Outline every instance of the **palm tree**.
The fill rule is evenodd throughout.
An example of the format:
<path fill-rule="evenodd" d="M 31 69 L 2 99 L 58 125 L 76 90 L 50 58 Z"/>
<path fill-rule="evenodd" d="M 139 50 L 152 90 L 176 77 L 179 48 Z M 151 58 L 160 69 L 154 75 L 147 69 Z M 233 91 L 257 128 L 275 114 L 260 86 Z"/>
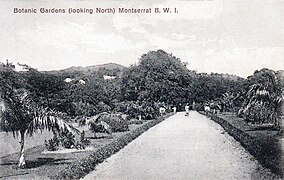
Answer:
<path fill-rule="evenodd" d="M 281 85 L 281 81 L 277 76 L 277 75 L 274 71 L 266 69 L 262 69 L 262 70 L 256 72 L 251 79 L 252 83 L 249 87 L 245 95 L 245 99 L 244 105 L 243 112 L 249 115 L 255 112 L 251 112 L 252 108 L 256 106 L 256 104 L 266 108 L 270 108 L 272 112 L 272 113 L 268 115 L 269 119 L 274 122 L 275 126 L 279 126 L 279 109 L 281 105 L 283 102 L 284 93 L 283 92 L 283 86 Z"/>
<path fill-rule="evenodd" d="M 235 95 L 234 94 L 230 92 L 227 92 L 221 95 L 223 96 L 220 98 L 220 101 L 225 111 L 229 111 L 233 109 L 234 105 L 233 103 L 235 99 Z"/>
<path fill-rule="evenodd" d="M 1 124 L 2 128 L 8 132 L 12 132 L 14 137 L 20 136 L 20 155 L 18 167 L 22 168 L 26 166 L 25 157 L 25 137 L 28 135 L 32 136 L 36 132 L 39 130 L 61 131 L 66 129 L 71 132 L 81 133 L 77 129 L 66 123 L 66 122 L 63 118 L 63 114 L 61 113 L 37 106 L 30 98 L 28 93 L 23 90 L 19 90 L 10 94 L 4 94 L 5 110 L 3 114 L 3 118 Z"/>
<path fill-rule="evenodd" d="M 66 130 L 73 132 L 80 133 L 77 129 L 67 124 L 63 118 L 63 114 L 39 106 L 34 102 L 31 94 L 24 87 L 20 87 L 22 83 L 20 74 L 9 68 L 0 71 L 0 92 L 2 97 L 4 101 L 5 109 L 2 114 L 1 121 L 1 128 L 7 132 L 11 132 L 15 138 L 20 136 L 20 156 L 18 166 L 21 168 L 25 167 L 26 164 L 25 159 L 25 137 L 28 135 L 32 136 L 36 131 L 46 129 L 50 131 L 57 131 Z"/>

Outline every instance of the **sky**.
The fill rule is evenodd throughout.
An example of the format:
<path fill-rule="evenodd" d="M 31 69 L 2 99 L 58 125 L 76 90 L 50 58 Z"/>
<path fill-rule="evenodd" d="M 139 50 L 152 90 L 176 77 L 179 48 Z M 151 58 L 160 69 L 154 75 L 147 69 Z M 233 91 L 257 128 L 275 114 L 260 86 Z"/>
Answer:
<path fill-rule="evenodd" d="M 0 62 L 4 62 L 8 59 L 14 63 L 20 62 L 31 66 L 39 70 L 56 70 L 76 66 L 85 66 L 101 64 L 112 62 L 127 66 L 137 63 L 140 56 L 151 50 L 162 49 L 188 63 L 188 68 L 200 72 L 228 73 L 246 77 L 252 74 L 256 69 L 266 68 L 277 70 L 284 70 L 284 0 L 218 0 L 150 1 L 134 1 L 118 0 L 114 1 L 60 0 L 49 1 L 23 0 L 0 0 Z M 14 8 L 40 8 L 71 8 L 117 8 L 121 7 L 130 8 L 176 8 L 179 13 L 141 14 L 83 14 L 44 14 L 40 13 L 34 14 L 24 14 L 14 13 Z"/>

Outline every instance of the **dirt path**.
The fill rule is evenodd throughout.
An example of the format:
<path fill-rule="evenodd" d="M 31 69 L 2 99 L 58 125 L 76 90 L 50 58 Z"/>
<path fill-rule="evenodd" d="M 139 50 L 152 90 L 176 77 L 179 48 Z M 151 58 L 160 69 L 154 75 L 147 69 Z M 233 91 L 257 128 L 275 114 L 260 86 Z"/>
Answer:
<path fill-rule="evenodd" d="M 104 162 L 96 167 L 96 170 L 87 175 L 84 179 L 255 179 L 253 177 L 259 164 L 243 147 L 223 130 L 222 127 L 196 112 L 191 112 L 187 118 L 183 113 L 179 113 L 169 118 L 158 125 L 152 128 L 140 136 L 116 154 L 112 156 Z"/>

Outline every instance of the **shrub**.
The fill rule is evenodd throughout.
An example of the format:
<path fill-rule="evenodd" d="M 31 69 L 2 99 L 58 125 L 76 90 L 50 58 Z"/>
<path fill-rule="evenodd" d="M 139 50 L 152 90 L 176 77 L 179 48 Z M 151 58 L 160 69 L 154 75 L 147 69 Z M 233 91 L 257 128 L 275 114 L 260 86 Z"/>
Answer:
<path fill-rule="evenodd" d="M 127 131 L 129 130 L 128 126 L 128 122 L 125 117 L 124 119 L 122 116 L 122 114 L 105 114 L 101 116 L 99 120 L 102 121 L 106 122 L 107 124 L 111 126 L 112 133 L 113 132 L 122 132 Z"/>
<path fill-rule="evenodd" d="M 142 119 L 148 120 L 157 118 L 159 116 L 159 112 L 157 107 L 156 106 L 150 105 L 146 103 L 145 103 L 143 104 L 142 105 L 142 109 L 141 113 Z"/>
<path fill-rule="evenodd" d="M 62 147 L 67 148 L 71 148 L 75 146 L 75 136 L 70 132 L 68 130 L 64 129 L 63 131 L 59 133 L 60 138 L 60 142 L 62 146 Z"/>
<path fill-rule="evenodd" d="M 158 117 L 159 115 L 158 106 L 152 102 L 144 101 L 128 101 L 126 102 L 120 102 L 115 104 L 115 106 L 114 111 L 123 113 L 128 115 L 129 120 L 130 119 L 132 118 L 139 119 L 139 117 L 140 115 L 142 119 L 147 120 L 154 119 Z"/>
<path fill-rule="evenodd" d="M 48 151 L 55 151 L 59 149 L 59 140 L 56 133 L 55 135 L 54 133 L 54 137 L 53 138 L 49 140 L 45 140 L 45 146 Z"/>
<path fill-rule="evenodd" d="M 47 150 L 51 151 L 55 151 L 59 149 L 59 147 L 70 148 L 76 147 L 74 146 L 76 145 L 75 136 L 73 134 L 66 129 L 63 130 L 59 132 L 54 132 L 54 137 L 52 139 L 46 140 L 45 141 L 45 146 Z"/>
<path fill-rule="evenodd" d="M 74 115 L 77 116 L 90 116 L 94 115 L 96 110 L 95 106 L 88 103 L 84 103 L 80 101 L 78 102 L 73 102 L 72 104 L 74 107 Z"/>
<path fill-rule="evenodd" d="M 111 109 L 111 107 L 103 102 L 102 101 L 98 103 L 95 107 L 97 111 L 96 113 L 105 112 L 109 112 Z"/>
<path fill-rule="evenodd" d="M 80 139 L 80 141 L 77 141 L 76 145 L 76 149 L 85 149 L 86 147 L 86 146 L 90 145 L 91 142 L 90 141 L 88 138 L 85 138 L 85 132 L 84 130 L 81 134 Z"/>
<path fill-rule="evenodd" d="M 272 116 L 274 113 L 272 108 L 268 105 L 263 103 L 256 102 L 251 106 L 246 107 L 248 108 L 242 109 L 240 110 L 238 114 L 239 116 L 244 117 L 246 121 L 250 121 L 256 123 L 274 123 L 274 116 Z"/>

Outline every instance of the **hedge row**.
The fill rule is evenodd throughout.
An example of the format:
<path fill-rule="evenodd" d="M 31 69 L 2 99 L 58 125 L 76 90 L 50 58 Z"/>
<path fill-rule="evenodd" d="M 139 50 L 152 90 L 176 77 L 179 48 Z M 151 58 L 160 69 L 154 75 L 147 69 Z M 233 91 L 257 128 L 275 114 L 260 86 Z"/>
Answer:
<path fill-rule="evenodd" d="M 114 154 L 124 147 L 133 140 L 146 131 L 150 128 L 161 122 L 166 118 L 163 117 L 159 117 L 159 118 L 146 123 L 134 130 L 116 139 L 102 147 L 97 150 L 89 156 L 80 160 L 74 164 L 72 164 L 56 175 L 49 178 L 54 179 L 79 179 L 85 176 L 92 171 L 93 171 L 96 165 L 102 162 L 107 158 Z"/>
<path fill-rule="evenodd" d="M 249 132 L 236 127 L 224 119 L 218 116 L 219 115 L 209 114 L 209 117 L 216 122 L 222 126 L 228 133 L 229 134 L 242 144 L 242 146 L 246 148 L 264 167 L 271 169 L 272 172 L 279 175 L 283 177 L 284 168 L 283 157 L 282 158 L 283 153 L 281 147 L 281 142 L 280 142 L 278 137 L 265 135 L 264 133 L 259 133 L 259 135 L 253 135 Z M 200 113 L 204 115 L 205 115 L 205 112 L 198 112 Z"/>

